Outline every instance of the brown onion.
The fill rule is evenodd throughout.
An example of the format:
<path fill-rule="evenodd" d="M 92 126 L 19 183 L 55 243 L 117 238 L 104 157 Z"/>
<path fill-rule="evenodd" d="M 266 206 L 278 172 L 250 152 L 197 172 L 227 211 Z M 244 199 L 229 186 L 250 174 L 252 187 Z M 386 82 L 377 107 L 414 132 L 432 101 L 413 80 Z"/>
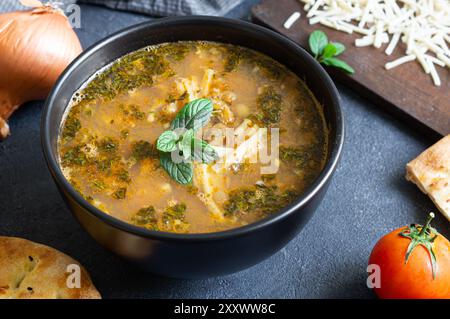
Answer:
<path fill-rule="evenodd" d="M 0 14 L 0 139 L 6 137 L 9 133 L 9 128 L 6 121 L 17 108 L 25 102 L 45 98 L 58 77 L 67 66 L 82 50 L 81 45 L 67 18 L 61 10 L 48 5 L 40 5 L 39 1 L 22 0 L 23 5 L 35 3 L 33 10 L 22 11 Z"/>

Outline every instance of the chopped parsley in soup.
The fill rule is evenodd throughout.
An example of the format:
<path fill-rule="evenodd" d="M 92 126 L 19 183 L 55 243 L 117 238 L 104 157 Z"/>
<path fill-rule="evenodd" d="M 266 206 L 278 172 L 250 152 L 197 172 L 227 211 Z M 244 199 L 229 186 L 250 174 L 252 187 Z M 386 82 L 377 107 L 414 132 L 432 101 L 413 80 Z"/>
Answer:
<path fill-rule="evenodd" d="M 242 226 L 259 220 L 287 206 L 311 184 L 322 170 L 325 162 L 328 136 L 321 106 L 301 79 L 279 63 L 262 54 L 243 47 L 211 42 L 176 42 L 147 47 L 124 56 L 96 74 L 74 95 L 61 127 L 58 145 L 59 160 L 64 175 L 74 188 L 89 202 L 104 212 L 129 223 L 152 230 L 181 233 L 201 233 L 221 231 Z M 267 140 L 266 152 L 278 155 L 271 162 L 272 170 L 263 169 L 268 165 L 259 160 L 263 143 L 261 137 L 278 142 L 275 146 Z M 230 142 L 235 136 L 240 142 Z"/>

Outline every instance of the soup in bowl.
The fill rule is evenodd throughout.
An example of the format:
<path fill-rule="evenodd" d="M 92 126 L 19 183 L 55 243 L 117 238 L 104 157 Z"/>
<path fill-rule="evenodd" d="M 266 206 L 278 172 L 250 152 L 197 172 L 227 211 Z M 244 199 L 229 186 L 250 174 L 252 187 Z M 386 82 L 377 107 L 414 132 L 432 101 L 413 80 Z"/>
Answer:
<path fill-rule="evenodd" d="M 43 137 L 44 153 L 56 183 L 80 223 L 103 246 L 155 273 L 178 277 L 198 278 L 228 273 L 247 267 L 271 255 L 295 236 L 311 215 L 323 196 L 340 154 L 343 140 L 343 126 L 336 89 L 322 68 L 303 50 L 289 40 L 263 28 L 248 23 L 220 18 L 199 17 L 165 19 L 132 27 L 108 38 L 86 51 L 63 74 L 48 99 L 43 118 Z"/>
<path fill-rule="evenodd" d="M 181 233 L 217 232 L 246 225 L 266 217 L 291 203 L 312 183 L 322 170 L 326 157 L 328 136 L 322 107 L 303 81 L 285 67 L 267 56 L 241 46 L 201 41 L 185 41 L 160 44 L 139 50 L 122 57 L 91 78 L 72 98 L 60 130 L 59 143 L 59 161 L 65 177 L 87 201 L 111 216 L 151 230 Z M 157 149 L 158 138 L 165 132 L 173 132 L 174 152 L 182 152 L 182 141 L 191 133 L 196 140 L 206 142 L 211 148 L 199 148 L 196 152 L 202 157 L 210 150 L 215 157 L 209 161 L 182 158 L 185 167 L 190 167 L 192 178 L 185 182 L 171 176 L 163 161 L 168 153 Z M 210 113 L 201 130 L 190 131 L 185 127 L 178 127 L 179 134 L 170 129 L 177 117 L 187 108 L 197 105 L 210 107 Z M 186 152 L 194 153 L 192 148 Z"/>

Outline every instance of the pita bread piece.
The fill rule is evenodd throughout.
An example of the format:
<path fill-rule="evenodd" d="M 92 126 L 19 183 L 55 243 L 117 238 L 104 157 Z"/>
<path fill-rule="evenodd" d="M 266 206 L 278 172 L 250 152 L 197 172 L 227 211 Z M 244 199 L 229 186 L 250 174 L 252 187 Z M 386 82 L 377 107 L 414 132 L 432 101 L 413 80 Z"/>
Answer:
<path fill-rule="evenodd" d="M 406 165 L 407 173 L 406 178 L 414 183 L 426 194 L 432 199 L 435 204 L 450 222 L 450 134 L 425 151 L 412 161 Z"/>
<path fill-rule="evenodd" d="M 41 298 L 56 299 L 97 299 L 102 298 L 93 284 L 87 272 L 77 261 L 55 249 L 20 238 L 0 236 L 0 298 L 35 299 Z M 68 265 L 76 265 L 71 267 L 75 267 L 79 266 L 81 276 L 79 282 L 81 288 L 69 288 L 68 286 L 72 287 L 76 286 L 78 282 L 71 277 L 75 272 L 70 268 L 68 273 Z M 67 283 L 69 277 L 69 286 Z"/>

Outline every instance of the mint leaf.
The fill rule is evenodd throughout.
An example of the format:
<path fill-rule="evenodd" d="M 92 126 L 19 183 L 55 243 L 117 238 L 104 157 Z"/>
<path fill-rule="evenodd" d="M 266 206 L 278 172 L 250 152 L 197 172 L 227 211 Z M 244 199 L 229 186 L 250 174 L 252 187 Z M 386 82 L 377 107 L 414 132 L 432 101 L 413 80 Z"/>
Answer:
<path fill-rule="evenodd" d="M 337 50 L 337 49 L 334 44 L 330 42 L 324 47 L 323 52 L 320 58 L 320 60 L 332 57 L 336 54 Z"/>
<path fill-rule="evenodd" d="M 191 147 L 192 141 L 194 137 L 194 130 L 192 129 L 188 129 L 183 135 L 181 140 L 178 144 L 178 147 L 181 152 L 182 150 L 183 156 L 183 158 L 186 160 L 190 158 L 191 156 Z"/>
<path fill-rule="evenodd" d="M 311 50 L 314 55 L 315 59 L 320 63 L 330 66 L 336 67 L 341 69 L 350 74 L 355 73 L 355 70 L 349 65 L 346 62 L 334 57 L 339 55 L 344 52 L 346 48 L 342 43 L 336 42 L 328 42 L 328 39 L 325 33 L 319 30 L 315 30 L 310 34 L 309 39 L 309 45 Z"/>
<path fill-rule="evenodd" d="M 311 51 L 315 56 L 316 57 L 322 54 L 323 51 L 328 42 L 328 39 L 325 33 L 319 30 L 316 30 L 310 34 L 309 39 L 309 44 Z"/>
<path fill-rule="evenodd" d="M 165 152 L 171 152 L 175 150 L 176 150 L 176 144 L 178 140 L 178 137 L 176 133 L 172 131 L 164 131 L 159 137 L 157 141 L 157 145 L 156 146 L 158 150 Z"/>
<path fill-rule="evenodd" d="M 195 138 L 195 131 L 207 124 L 210 119 L 213 109 L 213 103 L 208 99 L 196 99 L 186 104 L 177 114 L 171 125 L 172 131 L 165 131 L 158 139 L 157 144 L 157 148 L 160 152 L 160 161 L 161 165 L 174 180 L 181 184 L 187 184 L 191 182 L 193 177 L 193 166 L 191 158 L 204 163 L 209 163 L 218 158 L 217 151 L 203 140 Z"/>
<path fill-rule="evenodd" d="M 196 161 L 208 164 L 219 158 L 218 154 L 214 148 L 206 142 L 206 141 L 194 138 L 192 142 L 193 154 L 193 159 Z"/>
<path fill-rule="evenodd" d="M 192 163 L 184 163 L 186 162 L 174 163 L 171 157 L 171 153 L 165 152 L 160 152 L 160 161 L 161 165 L 174 180 L 181 184 L 188 184 L 192 181 L 193 175 L 193 170 Z"/>
<path fill-rule="evenodd" d="M 345 71 L 350 74 L 352 74 L 356 71 L 354 69 L 345 62 L 337 58 L 331 57 L 329 58 L 323 59 L 322 63 L 323 62 L 326 65 L 336 67 L 341 69 Z"/>
<path fill-rule="evenodd" d="M 211 116 L 213 110 L 213 106 L 212 102 L 208 99 L 203 98 L 194 100 L 188 103 L 180 110 L 175 118 L 171 124 L 171 129 L 173 130 L 177 128 L 183 128 L 196 130 L 204 126 L 209 120 Z"/>
<path fill-rule="evenodd" d="M 332 42 L 336 49 L 336 51 L 334 55 L 334 56 L 338 56 L 339 55 L 343 52 L 344 52 L 346 48 L 342 43 L 336 42 Z"/>

